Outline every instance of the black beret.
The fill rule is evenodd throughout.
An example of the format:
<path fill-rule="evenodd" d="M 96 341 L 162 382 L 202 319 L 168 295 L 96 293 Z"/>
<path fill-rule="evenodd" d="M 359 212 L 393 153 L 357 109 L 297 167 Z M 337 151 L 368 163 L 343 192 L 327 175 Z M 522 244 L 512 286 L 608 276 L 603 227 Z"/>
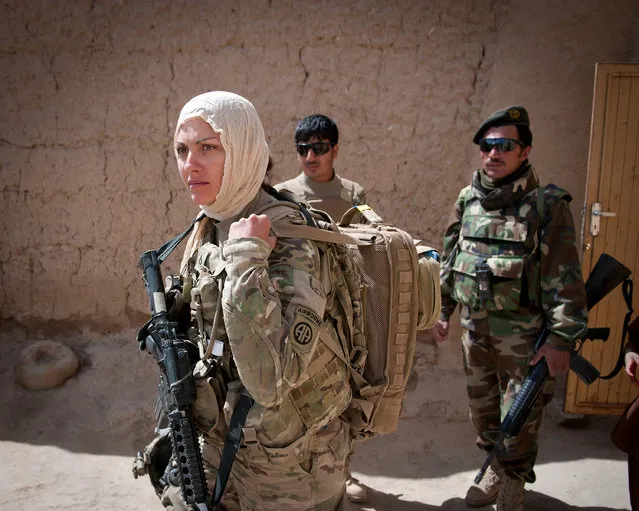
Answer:
<path fill-rule="evenodd" d="M 478 144 L 486 131 L 492 127 L 507 125 L 519 125 L 529 127 L 529 117 L 526 109 L 522 106 L 514 105 L 494 112 L 491 116 L 482 123 L 473 138 L 473 143 Z"/>

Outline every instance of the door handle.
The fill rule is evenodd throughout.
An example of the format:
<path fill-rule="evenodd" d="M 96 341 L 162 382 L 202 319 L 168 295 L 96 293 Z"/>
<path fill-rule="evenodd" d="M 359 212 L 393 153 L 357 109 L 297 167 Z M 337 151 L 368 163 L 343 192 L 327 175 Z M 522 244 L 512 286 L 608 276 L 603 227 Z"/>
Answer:
<path fill-rule="evenodd" d="M 590 234 L 593 236 L 597 236 L 600 231 L 600 219 L 603 217 L 615 217 L 616 213 L 614 212 L 602 211 L 601 203 L 597 202 L 593 202 L 591 209 Z"/>

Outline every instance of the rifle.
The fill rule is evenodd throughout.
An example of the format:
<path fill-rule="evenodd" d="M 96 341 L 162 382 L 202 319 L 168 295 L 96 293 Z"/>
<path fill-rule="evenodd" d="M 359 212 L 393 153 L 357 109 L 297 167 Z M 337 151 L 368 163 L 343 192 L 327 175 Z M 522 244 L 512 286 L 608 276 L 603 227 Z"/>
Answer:
<path fill-rule="evenodd" d="M 171 320 L 168 312 L 160 267 L 163 254 L 158 255 L 158 251 L 150 250 L 141 255 L 140 261 L 149 298 L 151 313 L 151 318 L 137 335 L 141 350 L 145 349 L 154 356 L 160 369 L 159 400 L 168 420 L 172 445 L 178 469 L 171 474 L 179 480 L 184 501 L 195 511 L 207 511 L 208 491 L 198 439 L 193 419 L 191 406 L 194 402 L 196 393 L 190 360 L 188 345 L 178 333 L 178 323 Z"/>
<path fill-rule="evenodd" d="M 526 421 L 538 396 L 542 389 L 549 374 L 547 362 L 544 358 L 532 367 L 525 379 L 519 392 L 495 435 L 495 443 L 474 480 L 475 484 L 479 484 L 497 452 L 499 446 L 507 439 L 518 435 Z M 589 310 L 621 283 L 629 280 L 630 270 L 611 256 L 603 252 L 585 283 L 586 290 L 587 308 Z M 570 368 L 588 385 L 594 382 L 600 375 L 598 370 L 574 350 L 571 354 Z M 590 328 L 581 340 L 592 339 L 600 339 L 605 341 L 608 337 L 610 328 Z M 535 341 L 535 353 L 545 343 L 550 333 L 547 323 L 544 324 Z"/>

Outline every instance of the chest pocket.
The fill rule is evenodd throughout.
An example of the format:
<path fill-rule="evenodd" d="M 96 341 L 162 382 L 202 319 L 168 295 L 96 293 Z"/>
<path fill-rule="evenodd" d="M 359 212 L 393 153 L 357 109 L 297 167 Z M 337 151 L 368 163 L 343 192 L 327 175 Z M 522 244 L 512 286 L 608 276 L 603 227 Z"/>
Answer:
<path fill-rule="evenodd" d="M 497 216 L 464 214 L 458 247 L 453 267 L 455 300 L 475 310 L 502 311 L 515 311 L 520 307 L 525 263 L 528 257 L 526 245 L 528 234 L 528 223 L 513 216 Z"/>

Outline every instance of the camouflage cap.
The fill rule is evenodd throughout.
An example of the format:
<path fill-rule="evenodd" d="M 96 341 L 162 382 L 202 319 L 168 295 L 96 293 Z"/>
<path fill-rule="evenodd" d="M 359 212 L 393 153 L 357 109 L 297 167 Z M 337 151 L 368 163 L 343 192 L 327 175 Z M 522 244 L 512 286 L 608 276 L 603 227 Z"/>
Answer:
<path fill-rule="evenodd" d="M 527 111 L 523 106 L 513 105 L 497 111 L 493 113 L 490 117 L 483 122 L 477 131 L 473 138 L 473 143 L 478 144 L 485 132 L 492 127 L 507 125 L 516 125 L 529 126 L 529 117 Z"/>

